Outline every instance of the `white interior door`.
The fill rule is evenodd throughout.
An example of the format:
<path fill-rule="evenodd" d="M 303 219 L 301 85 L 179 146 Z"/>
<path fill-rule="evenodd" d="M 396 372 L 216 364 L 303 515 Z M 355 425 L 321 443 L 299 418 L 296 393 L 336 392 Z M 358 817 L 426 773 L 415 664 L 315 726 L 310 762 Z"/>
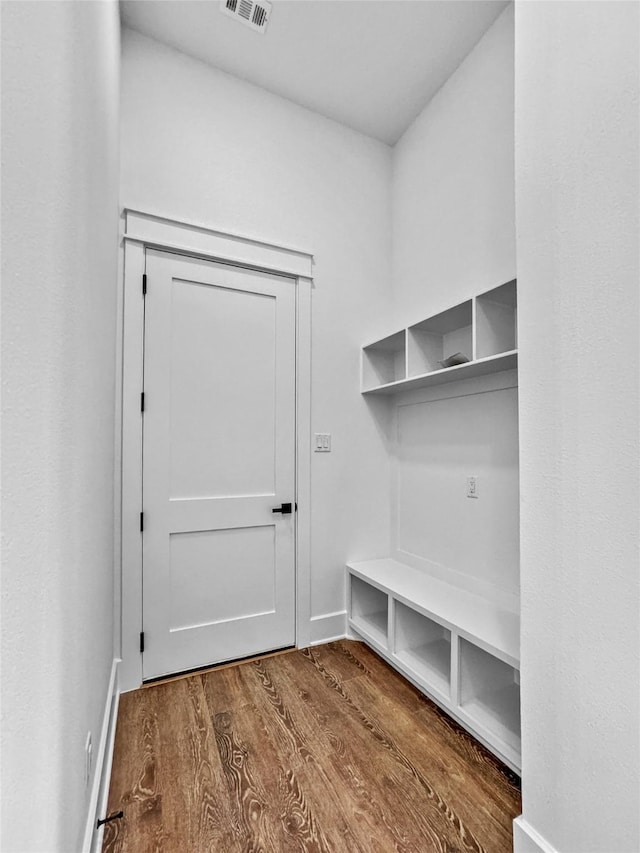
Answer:
<path fill-rule="evenodd" d="M 146 258 L 147 290 L 145 301 L 143 464 L 143 674 L 146 679 L 295 644 L 295 565 L 294 560 L 295 462 L 295 280 L 188 257 L 148 250 Z M 272 510 L 292 504 L 290 515 Z"/>

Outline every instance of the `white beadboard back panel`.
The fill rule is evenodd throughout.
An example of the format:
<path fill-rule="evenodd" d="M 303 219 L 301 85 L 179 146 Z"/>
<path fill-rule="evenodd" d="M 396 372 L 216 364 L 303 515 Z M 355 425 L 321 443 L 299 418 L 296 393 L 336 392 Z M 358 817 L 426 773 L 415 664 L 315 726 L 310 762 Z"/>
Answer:
<path fill-rule="evenodd" d="M 458 574 L 517 596 L 519 587 L 518 388 L 500 390 L 401 404 L 398 408 L 395 550 L 399 560 L 411 555 L 436 564 Z M 478 498 L 467 498 L 467 478 L 476 477 Z"/>

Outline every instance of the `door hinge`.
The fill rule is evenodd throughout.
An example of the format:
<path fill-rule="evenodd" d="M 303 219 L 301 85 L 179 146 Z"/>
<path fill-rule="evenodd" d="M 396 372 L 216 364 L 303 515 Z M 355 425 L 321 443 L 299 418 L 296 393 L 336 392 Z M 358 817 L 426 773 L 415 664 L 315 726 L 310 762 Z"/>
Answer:
<path fill-rule="evenodd" d="M 147 291 L 147 277 L 146 273 L 142 275 L 142 290 L 143 296 L 146 295 Z"/>
<path fill-rule="evenodd" d="M 144 528 L 144 513 L 142 512 L 140 512 L 140 532 L 143 532 Z"/>
<path fill-rule="evenodd" d="M 141 408 L 141 412 L 145 412 L 145 393 L 141 392 L 140 398 Z"/>
<path fill-rule="evenodd" d="M 140 631 L 140 653 L 144 653 L 145 649 L 145 634 L 143 630 L 141 633 Z"/>

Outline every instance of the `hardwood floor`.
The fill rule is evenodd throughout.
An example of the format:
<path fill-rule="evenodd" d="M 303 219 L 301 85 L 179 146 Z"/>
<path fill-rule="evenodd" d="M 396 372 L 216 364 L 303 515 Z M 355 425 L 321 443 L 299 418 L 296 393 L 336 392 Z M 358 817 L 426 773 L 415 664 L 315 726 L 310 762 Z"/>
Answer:
<path fill-rule="evenodd" d="M 365 646 L 356 642 L 342 641 L 146 687 L 121 697 L 108 814 L 124 809 L 124 817 L 106 825 L 103 853 L 278 853 L 301 851 L 316 853 L 497 853 L 512 850 L 512 820 L 520 811 L 520 794 L 512 774 L 452 721 Z"/>

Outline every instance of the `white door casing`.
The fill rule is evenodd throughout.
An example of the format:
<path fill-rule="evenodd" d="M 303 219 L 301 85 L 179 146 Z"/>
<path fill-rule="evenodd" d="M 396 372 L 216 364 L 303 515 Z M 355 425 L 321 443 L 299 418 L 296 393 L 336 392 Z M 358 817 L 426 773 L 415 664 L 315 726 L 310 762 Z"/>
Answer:
<path fill-rule="evenodd" d="M 295 280 L 194 258 L 148 250 L 146 260 L 143 463 L 143 627 L 145 638 L 143 674 L 146 679 L 294 645 L 295 638 L 294 514 L 272 512 L 281 505 L 295 507 Z"/>
<path fill-rule="evenodd" d="M 140 399 L 143 383 L 144 299 L 142 293 L 146 249 L 167 250 L 178 254 L 242 266 L 246 269 L 270 272 L 295 280 L 296 302 L 296 449 L 295 470 L 298 511 L 294 516 L 296 568 L 296 646 L 305 647 L 311 640 L 310 599 L 311 332 L 312 254 L 294 247 L 215 229 L 207 225 L 176 220 L 159 214 L 125 208 L 123 212 L 123 274 L 119 300 L 118 323 L 119 354 L 116 456 L 117 460 L 116 535 L 120 547 L 115 568 L 115 654 L 121 657 L 121 692 L 138 688 L 143 679 L 140 645 L 142 624 L 142 535 L 139 528 L 139 514 L 143 507 L 142 482 L 142 417 Z"/>

